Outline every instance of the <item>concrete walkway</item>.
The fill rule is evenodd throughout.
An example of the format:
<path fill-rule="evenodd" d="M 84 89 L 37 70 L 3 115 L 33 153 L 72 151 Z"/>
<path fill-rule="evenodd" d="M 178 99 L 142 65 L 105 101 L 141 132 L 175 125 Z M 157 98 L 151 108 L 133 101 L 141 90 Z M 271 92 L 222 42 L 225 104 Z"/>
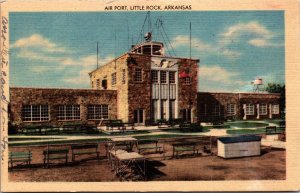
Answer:
<path fill-rule="evenodd" d="M 31 138 L 39 138 L 36 140 L 28 140 L 20 141 L 22 140 L 16 141 L 10 141 L 9 144 L 28 143 L 44 142 L 62 141 L 66 141 L 71 140 L 69 141 L 77 140 L 102 139 L 106 139 L 118 137 L 122 137 L 122 135 L 117 135 L 119 136 L 113 135 L 109 136 L 105 135 L 101 136 L 85 135 L 66 135 L 44 136 L 39 136 L 33 135 L 35 136 L 10 136 L 10 137 L 22 139 Z M 227 129 L 210 129 L 210 131 L 202 133 L 189 133 L 171 132 L 165 131 L 163 130 L 167 128 L 159 128 L 156 126 L 148 127 L 142 126 L 138 126 L 134 128 L 137 130 L 150 131 L 150 133 L 134 134 L 125 135 L 128 137 L 131 136 L 144 136 L 153 135 L 172 134 L 182 136 L 188 135 L 188 136 L 192 135 L 197 136 L 213 136 L 218 137 L 223 136 L 227 136 Z M 285 142 L 279 141 L 276 139 L 269 136 L 268 138 L 264 139 L 262 139 L 262 145 L 267 146 L 279 148 L 284 148 L 285 150 Z M 252 128 L 248 128 L 246 129 L 250 129 Z"/>

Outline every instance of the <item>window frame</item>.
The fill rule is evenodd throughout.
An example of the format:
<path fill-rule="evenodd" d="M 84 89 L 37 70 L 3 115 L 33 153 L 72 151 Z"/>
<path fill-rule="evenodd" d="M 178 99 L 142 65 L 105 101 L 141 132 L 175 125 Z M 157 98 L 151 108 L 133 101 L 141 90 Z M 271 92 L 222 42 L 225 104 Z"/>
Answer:
<path fill-rule="evenodd" d="M 236 115 L 236 104 L 234 103 L 227 103 L 226 110 L 226 112 L 228 116 L 232 116 Z"/>
<path fill-rule="evenodd" d="M 176 84 L 176 72 L 175 71 L 169 71 L 169 84 Z M 171 79 L 171 77 L 173 78 Z M 171 75 L 172 74 L 172 76 Z M 172 81 L 171 81 L 172 80 Z"/>
<path fill-rule="evenodd" d="M 268 110 L 267 112 L 268 107 L 267 109 L 267 104 L 263 103 L 265 104 L 259 104 L 259 115 L 267 115 L 267 114 Z"/>
<path fill-rule="evenodd" d="M 58 105 L 57 108 L 57 120 L 60 121 L 76 121 L 81 120 L 81 115 L 80 117 L 81 109 L 80 105 L 76 104 L 67 104 L 65 105 Z"/>
<path fill-rule="evenodd" d="M 137 82 L 143 82 L 143 69 L 141 68 L 136 67 L 134 70 L 134 81 Z"/>
<path fill-rule="evenodd" d="M 157 77 L 159 77 L 158 73 L 159 75 L 158 71 L 159 72 L 158 70 L 151 70 L 151 82 L 154 83 L 158 84 L 159 82 L 159 78 Z M 156 79 L 153 78 L 155 77 L 156 75 Z M 155 74 L 155 76 L 153 75 Z"/>
<path fill-rule="evenodd" d="M 126 82 L 126 69 L 122 69 L 122 84 L 125 84 Z"/>
<path fill-rule="evenodd" d="M 160 73 L 160 84 L 167 84 L 167 71 L 165 71 L 161 70 Z M 163 73 L 165 75 L 165 79 L 164 80 L 163 78 Z M 164 81 L 163 83 L 163 79 Z"/>
<path fill-rule="evenodd" d="M 190 76 L 189 76 L 185 77 L 184 78 L 184 85 L 191 85 L 191 81 L 192 83 L 191 78 Z"/>
<path fill-rule="evenodd" d="M 271 113 L 272 111 L 272 115 L 276 115 L 280 114 L 280 105 L 278 104 L 273 104 L 272 106 Z"/>
<path fill-rule="evenodd" d="M 245 115 L 255 115 L 255 107 L 253 103 L 248 103 L 250 104 L 246 104 L 245 113 Z"/>
<path fill-rule="evenodd" d="M 111 74 L 111 85 L 114 86 L 117 84 L 117 73 L 115 72 Z"/>
<path fill-rule="evenodd" d="M 109 118 L 109 105 L 107 104 L 91 104 L 87 106 L 87 119 L 90 120 L 108 120 Z M 103 112 L 108 113 L 104 115 L 103 116 Z M 98 113 L 99 113 L 99 115 L 95 114 Z M 98 111 L 98 112 L 95 111 L 99 110 Z M 90 114 L 93 113 L 92 115 Z M 98 117 L 100 118 L 97 118 Z"/>
<path fill-rule="evenodd" d="M 22 115 L 21 115 L 23 123 L 24 122 L 46 122 L 50 121 L 50 110 L 49 105 L 23 105 L 22 108 Z M 37 107 L 38 112 L 37 112 L 34 113 L 40 115 L 38 116 L 40 117 L 34 116 L 34 114 L 33 110 L 35 110 L 34 107 Z M 29 111 L 26 112 L 26 107 L 30 107 Z M 25 116 L 25 113 L 30 113 L 30 116 Z M 46 111 L 46 116 L 42 116 L 42 113 L 45 113 Z M 47 109 L 42 109 L 42 107 L 44 107 Z M 38 119 L 39 120 L 34 120 L 34 119 Z"/>

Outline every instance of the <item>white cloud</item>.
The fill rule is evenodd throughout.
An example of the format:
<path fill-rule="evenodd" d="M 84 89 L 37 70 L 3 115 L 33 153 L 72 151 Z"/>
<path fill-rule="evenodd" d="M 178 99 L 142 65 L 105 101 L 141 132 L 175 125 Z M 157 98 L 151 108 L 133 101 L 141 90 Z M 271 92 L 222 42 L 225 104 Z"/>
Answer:
<path fill-rule="evenodd" d="M 242 54 L 241 52 L 227 48 L 223 45 L 222 46 L 218 44 L 213 45 L 213 44 L 206 43 L 202 40 L 199 38 L 192 38 L 191 42 L 192 44 L 192 48 L 200 53 L 206 53 L 214 55 L 220 55 L 225 57 L 229 59 L 235 59 L 239 58 Z M 171 45 L 175 48 L 182 47 L 189 47 L 189 41 L 190 41 L 188 36 L 180 35 L 178 36 L 177 36 L 172 40 L 173 44 Z"/>
<path fill-rule="evenodd" d="M 219 43 L 223 45 L 227 45 L 235 43 L 245 42 L 253 46 L 258 47 L 279 47 L 284 45 L 280 43 L 274 43 L 274 42 L 273 38 L 277 36 L 275 33 L 268 29 L 263 25 L 256 21 L 249 21 L 251 22 L 243 23 L 239 23 L 228 28 L 222 33 L 220 35 Z"/>
<path fill-rule="evenodd" d="M 205 51 L 210 52 L 215 50 L 215 48 L 211 45 L 207 43 L 204 43 L 201 39 L 197 38 L 193 38 L 191 39 L 192 45 L 192 47 L 199 51 Z M 189 46 L 190 41 L 188 36 L 182 35 L 178 35 L 180 36 L 176 36 L 173 40 L 172 46 L 175 47 L 185 46 Z"/>
<path fill-rule="evenodd" d="M 267 29 L 267 28 L 256 21 L 250 21 L 252 22 L 245 23 L 241 23 L 234 25 L 230 27 L 223 33 L 221 35 L 224 37 L 233 39 L 241 36 L 244 34 L 255 34 L 266 39 L 269 39 L 273 37 L 273 33 Z"/>
<path fill-rule="evenodd" d="M 13 44 L 9 47 L 14 48 L 38 48 L 45 51 L 50 52 L 66 52 L 67 50 L 63 47 L 52 42 L 48 39 L 39 34 L 32 34 L 31 36 L 22 38 L 18 40 Z"/>
<path fill-rule="evenodd" d="M 209 65 L 211 66 L 205 65 L 201 65 L 198 72 L 200 78 L 203 79 L 210 81 L 212 81 L 222 83 L 231 83 L 233 79 L 239 75 L 237 72 L 229 71 L 225 69 L 220 66 L 216 65 Z"/>
<path fill-rule="evenodd" d="M 64 75 L 60 77 L 62 81 L 68 83 L 76 85 L 80 84 L 84 84 L 88 85 L 89 81 L 89 77 L 88 73 L 96 68 L 97 58 L 95 54 L 91 55 L 83 56 L 79 57 L 71 53 L 74 53 L 69 49 L 65 47 L 60 46 L 56 43 L 49 40 L 38 34 L 34 34 L 30 36 L 20 39 L 10 46 L 15 49 L 13 53 L 20 58 L 28 60 L 33 64 L 39 64 L 37 65 L 29 65 L 28 67 L 30 71 L 37 73 L 42 73 L 50 70 L 53 71 L 63 71 Z M 99 66 L 100 66 L 112 60 L 113 60 L 113 56 L 108 56 L 104 58 L 99 57 Z"/>
<path fill-rule="evenodd" d="M 69 58 L 65 61 L 63 61 L 63 65 L 76 66 L 79 68 L 77 72 L 74 74 L 70 76 L 64 78 L 63 81 L 70 84 L 88 84 L 89 82 L 89 78 L 88 73 L 95 69 L 96 65 L 96 55 L 90 55 L 76 60 Z M 107 63 L 113 59 L 113 56 L 108 56 L 104 58 L 99 58 L 99 66 L 103 65 Z"/>

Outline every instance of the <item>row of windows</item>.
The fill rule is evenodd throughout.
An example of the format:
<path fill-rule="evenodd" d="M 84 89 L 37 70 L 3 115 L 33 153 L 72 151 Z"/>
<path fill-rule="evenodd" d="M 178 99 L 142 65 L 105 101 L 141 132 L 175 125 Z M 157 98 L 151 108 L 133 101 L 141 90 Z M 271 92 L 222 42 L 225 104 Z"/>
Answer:
<path fill-rule="evenodd" d="M 226 107 L 226 112 L 228 116 L 231 116 L 236 115 L 236 104 L 232 103 L 228 103 Z M 255 105 L 253 104 L 246 104 L 245 113 L 247 115 L 255 115 Z M 262 115 L 267 115 L 268 113 L 268 108 L 267 104 L 259 104 L 259 114 Z M 210 112 L 214 115 L 221 115 L 221 105 L 219 104 L 215 104 L 212 108 L 212 112 Z M 273 104 L 271 107 L 271 113 L 274 114 L 279 114 L 279 104 Z M 201 106 L 200 112 L 203 112 L 200 114 L 207 114 L 207 108 L 206 104 L 205 104 Z"/>
<path fill-rule="evenodd" d="M 255 113 L 255 108 L 254 104 L 246 104 L 245 114 L 248 115 L 254 115 Z M 267 115 L 268 113 L 268 108 L 267 104 L 259 104 L 259 108 L 258 110 L 260 115 Z M 274 114 L 279 114 L 279 104 L 275 104 L 271 106 L 271 113 Z"/>
<path fill-rule="evenodd" d="M 24 105 L 22 108 L 22 120 L 27 122 L 31 122 L 46 121 L 50 120 L 49 106 L 47 105 Z M 57 118 L 59 121 L 80 120 L 80 105 L 59 105 L 57 108 L 58 112 L 57 114 Z M 108 119 L 108 105 L 88 105 L 87 110 L 88 110 L 88 114 L 87 116 L 88 120 L 95 120 Z"/>
<path fill-rule="evenodd" d="M 152 70 L 151 73 L 151 77 L 152 83 L 156 83 L 167 84 L 169 81 L 169 84 L 175 84 L 176 82 L 176 72 L 172 71 L 162 71 Z M 140 68 L 135 68 L 134 75 L 134 81 L 137 82 L 142 82 L 143 80 L 143 70 Z M 106 89 L 107 80 L 106 79 L 102 80 L 102 85 L 101 85 L 100 84 L 100 79 L 96 79 L 96 83 L 95 87 L 100 90 L 101 86 L 103 87 L 101 88 Z M 117 73 L 115 72 L 111 74 L 111 85 L 114 86 L 117 84 Z M 122 77 L 121 75 L 122 81 L 121 79 L 122 84 L 125 84 L 126 82 L 126 70 L 124 69 L 122 69 Z M 191 84 L 191 78 L 189 77 L 184 77 L 184 84 Z M 92 86 L 94 89 L 94 83 L 92 80 Z"/>
<path fill-rule="evenodd" d="M 176 72 L 174 71 L 164 71 L 152 70 L 151 73 L 151 79 L 152 83 L 154 83 L 167 84 L 169 80 L 169 84 L 175 84 L 176 82 Z M 184 83 L 187 84 L 191 84 L 191 78 L 189 77 L 185 77 L 184 79 Z M 160 80 L 159 77 L 159 73 L 160 75 Z"/>

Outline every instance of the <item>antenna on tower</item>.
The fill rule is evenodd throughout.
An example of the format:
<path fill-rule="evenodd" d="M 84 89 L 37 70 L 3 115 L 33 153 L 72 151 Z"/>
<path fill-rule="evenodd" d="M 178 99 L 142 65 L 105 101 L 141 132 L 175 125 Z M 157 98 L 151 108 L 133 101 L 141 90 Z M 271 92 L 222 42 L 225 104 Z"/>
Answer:
<path fill-rule="evenodd" d="M 192 51 L 191 48 L 192 41 L 191 43 L 192 35 L 192 31 L 191 33 L 192 29 L 192 25 L 190 21 L 190 31 L 189 44 L 189 49 L 190 47 L 189 51 L 190 53 L 189 54 L 190 58 L 190 62 L 192 57 L 191 54 Z"/>
<path fill-rule="evenodd" d="M 98 54 L 99 56 L 98 51 L 99 53 L 98 48 L 98 40 L 97 43 L 97 70 L 99 65 L 98 60 Z"/>

